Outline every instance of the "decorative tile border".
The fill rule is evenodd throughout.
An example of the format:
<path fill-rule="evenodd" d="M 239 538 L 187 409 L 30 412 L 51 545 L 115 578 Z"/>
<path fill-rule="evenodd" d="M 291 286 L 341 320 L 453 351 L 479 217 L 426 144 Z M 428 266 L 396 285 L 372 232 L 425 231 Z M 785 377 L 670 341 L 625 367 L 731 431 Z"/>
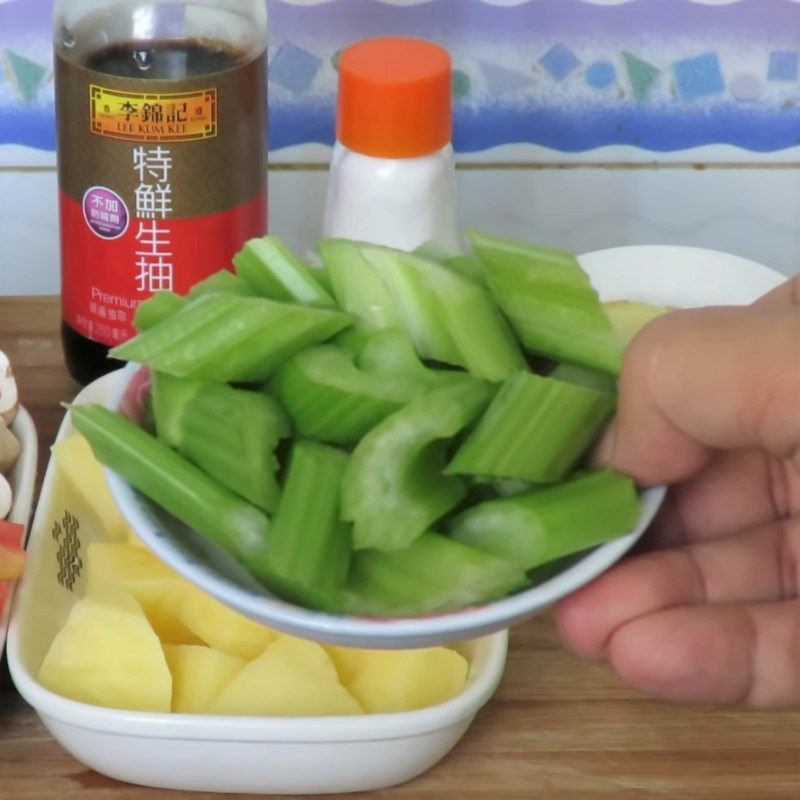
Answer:
<path fill-rule="evenodd" d="M 281 159 L 325 159 L 332 139 L 337 53 L 350 41 L 389 32 L 431 38 L 450 48 L 455 62 L 456 147 L 466 159 L 507 159 L 524 161 L 793 160 L 800 152 L 800 3 L 796 0 L 269 0 L 272 47 L 270 78 L 271 144 Z M 47 161 L 54 146 L 49 34 L 50 0 L 0 0 L 0 145 L 18 144 L 39 151 Z"/>

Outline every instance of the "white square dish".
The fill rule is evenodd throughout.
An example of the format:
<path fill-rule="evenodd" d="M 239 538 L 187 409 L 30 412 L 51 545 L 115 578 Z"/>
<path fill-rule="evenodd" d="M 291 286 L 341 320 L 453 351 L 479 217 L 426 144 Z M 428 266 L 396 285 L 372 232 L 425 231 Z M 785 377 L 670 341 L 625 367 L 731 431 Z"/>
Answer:
<path fill-rule="evenodd" d="M 465 733 L 477 712 L 492 696 L 504 672 L 508 636 L 505 632 L 464 644 L 460 649 L 470 662 L 468 685 L 462 694 L 444 704 L 414 712 L 353 717 L 281 718 L 162 714 L 105 709 L 70 700 L 46 690 L 36 679 L 42 659 L 69 612 L 83 593 L 83 553 L 90 542 L 102 538 L 97 524 L 68 491 L 51 460 L 32 528 L 28 551 L 28 566 L 12 613 L 8 657 L 12 678 L 23 697 L 32 705 L 52 734 L 72 755 L 92 769 L 122 781 L 160 788 L 236 793 L 315 794 L 374 790 L 402 783 L 427 771 L 448 753 Z M 74 402 L 104 402 L 116 376 L 110 375 L 87 388 Z M 72 431 L 68 418 L 59 430 L 59 440 Z"/>
<path fill-rule="evenodd" d="M 26 527 L 29 524 L 35 489 L 38 457 L 38 438 L 32 418 L 25 408 L 20 408 L 11 427 L 12 432 L 22 444 L 21 454 L 10 475 L 10 482 L 13 494 L 13 501 L 8 520 Z M 12 585 L 5 603 L 0 609 L 0 657 L 3 654 L 11 611 L 15 587 Z"/>

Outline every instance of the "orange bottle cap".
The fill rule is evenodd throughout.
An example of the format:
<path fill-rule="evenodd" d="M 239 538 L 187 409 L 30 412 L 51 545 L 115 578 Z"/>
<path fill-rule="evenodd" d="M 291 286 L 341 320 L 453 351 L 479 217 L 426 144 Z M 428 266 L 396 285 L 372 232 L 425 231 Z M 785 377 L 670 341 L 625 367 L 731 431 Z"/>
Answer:
<path fill-rule="evenodd" d="M 449 143 L 452 137 L 452 63 L 449 54 L 439 46 L 421 40 L 408 38 L 379 38 L 360 42 L 346 49 L 339 59 L 339 85 L 337 138 L 348 149 L 364 155 L 386 158 L 412 158 L 434 153 Z"/>

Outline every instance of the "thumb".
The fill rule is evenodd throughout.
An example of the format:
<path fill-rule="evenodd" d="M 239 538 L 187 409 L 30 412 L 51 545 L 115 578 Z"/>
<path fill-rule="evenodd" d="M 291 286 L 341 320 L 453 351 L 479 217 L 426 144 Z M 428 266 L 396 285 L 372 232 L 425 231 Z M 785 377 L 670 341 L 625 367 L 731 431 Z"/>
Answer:
<path fill-rule="evenodd" d="M 795 458 L 800 465 L 800 309 L 795 306 L 766 304 L 749 307 L 701 309 L 675 312 L 650 323 L 630 345 L 623 367 L 617 416 L 597 451 L 597 460 L 648 485 L 678 482 L 696 473 L 719 449 L 760 448 L 779 458 Z"/>

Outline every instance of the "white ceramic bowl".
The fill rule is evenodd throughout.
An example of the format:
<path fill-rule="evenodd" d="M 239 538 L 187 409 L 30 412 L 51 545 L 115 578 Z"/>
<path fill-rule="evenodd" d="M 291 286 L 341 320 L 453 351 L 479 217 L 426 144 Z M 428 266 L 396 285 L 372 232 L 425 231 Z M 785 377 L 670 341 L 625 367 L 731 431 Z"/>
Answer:
<path fill-rule="evenodd" d="M 504 632 L 459 646 L 470 662 L 468 684 L 463 694 L 439 706 L 408 713 L 356 717 L 278 718 L 183 715 L 119 711 L 68 700 L 45 689 L 36 678 L 44 656 L 75 602 L 83 595 L 85 577 L 82 556 L 90 542 L 103 539 L 96 519 L 60 478 L 52 459 L 47 471 L 28 546 L 28 565 L 14 605 L 9 634 L 8 661 L 14 683 L 61 745 L 89 768 L 123 781 L 161 788 L 205 791 L 270 794 L 313 794 L 375 790 L 404 782 L 428 770 L 456 745 L 477 713 L 495 691 L 504 670 L 508 636 Z M 104 402 L 115 379 L 109 375 L 85 390 L 75 402 Z M 59 440 L 72 431 L 68 418 L 59 432 Z"/>
<path fill-rule="evenodd" d="M 505 599 L 487 605 L 424 618 L 381 620 L 338 616 L 316 612 L 280 600 L 259 586 L 223 552 L 204 544 L 198 535 L 170 521 L 114 472 L 108 471 L 110 487 L 125 517 L 149 547 L 178 572 L 236 610 L 270 626 L 303 637 L 350 646 L 389 648 L 421 646 L 478 637 L 507 627 L 546 608 L 591 581 L 623 557 L 649 525 L 665 497 L 665 490 L 659 487 L 642 493 L 642 514 L 632 533 L 595 549 L 548 581 Z M 682 247 L 627 247 L 589 254 L 580 259 L 604 301 L 625 299 L 645 301 L 658 305 L 693 307 L 712 304 L 745 304 L 780 284 L 783 277 L 765 267 L 731 255 Z M 134 364 L 123 369 L 118 391 L 109 406 L 116 408 L 138 369 Z"/>
<path fill-rule="evenodd" d="M 36 481 L 38 454 L 38 440 L 33 420 L 25 408 L 20 408 L 10 429 L 22 445 L 21 455 L 10 475 L 10 482 L 13 494 L 12 506 L 8 520 L 27 527 L 30 517 Z M 3 654 L 14 591 L 12 586 L 5 604 L 0 610 L 0 657 Z"/>

